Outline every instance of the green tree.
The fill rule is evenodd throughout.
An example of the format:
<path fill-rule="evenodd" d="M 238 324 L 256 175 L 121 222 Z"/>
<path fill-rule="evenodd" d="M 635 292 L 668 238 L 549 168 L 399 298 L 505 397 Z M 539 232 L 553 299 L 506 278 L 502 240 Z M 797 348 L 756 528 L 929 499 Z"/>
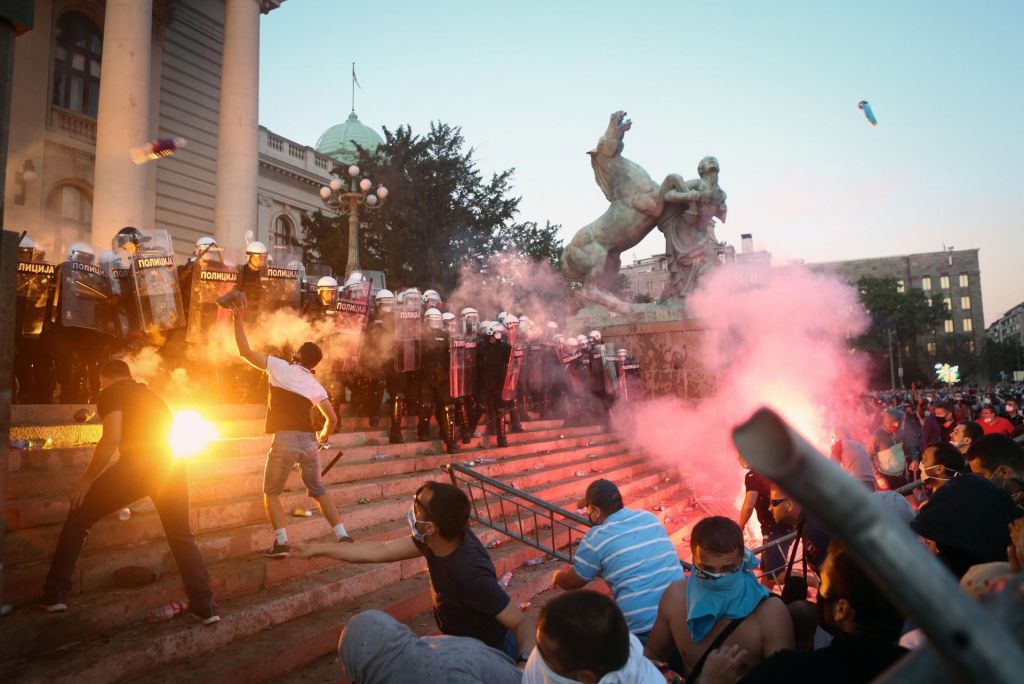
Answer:
<path fill-rule="evenodd" d="M 1004 378 L 1008 380 L 1012 379 L 1014 371 L 1024 370 L 1024 348 L 1019 339 L 1014 338 L 1001 342 L 990 339 L 986 342 L 985 354 L 988 377 L 993 380 Z"/>
<path fill-rule="evenodd" d="M 948 315 L 940 298 L 929 299 L 921 290 L 911 289 L 900 293 L 896 278 L 884 278 L 864 277 L 857 282 L 860 301 L 870 318 L 869 328 L 856 340 L 855 345 L 869 355 L 874 362 L 873 382 L 878 386 L 888 386 L 890 381 L 890 334 L 893 356 L 899 354 L 904 370 L 904 382 L 931 382 L 935 376 L 931 371 L 934 361 L 928 354 L 926 337 L 931 335 Z"/>
<path fill-rule="evenodd" d="M 362 268 L 385 271 L 392 287 L 417 285 L 451 292 L 455 287 L 461 262 L 482 266 L 489 255 L 507 249 L 517 249 L 535 260 L 554 261 L 562 246 L 556 237 L 559 226 L 548 223 L 542 228 L 533 222 L 515 223 L 520 198 L 512 195 L 512 168 L 484 178 L 458 127 L 433 122 L 428 133 L 415 136 L 409 126 L 384 131 L 384 143 L 372 153 L 359 148 L 357 163 L 366 177 L 389 188 L 390 193 L 383 207 L 375 211 L 363 210 L 360 237 L 360 260 Z M 303 220 L 303 246 L 309 259 L 329 264 L 341 274 L 347 258 L 347 216 L 329 217 L 318 211 Z M 340 177 L 344 169 L 335 170 Z"/>

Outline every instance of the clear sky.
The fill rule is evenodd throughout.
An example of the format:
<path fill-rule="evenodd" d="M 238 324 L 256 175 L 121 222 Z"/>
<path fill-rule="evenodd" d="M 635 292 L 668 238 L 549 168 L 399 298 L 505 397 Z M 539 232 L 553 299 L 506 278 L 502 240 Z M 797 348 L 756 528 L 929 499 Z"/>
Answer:
<path fill-rule="evenodd" d="M 416 133 L 437 119 L 461 127 L 485 172 L 514 167 L 522 219 L 562 223 L 565 240 L 604 211 L 608 204 L 595 184 L 587 156 L 614 110 L 625 109 L 634 123 L 625 140 L 625 156 L 641 164 L 658 181 L 672 171 L 692 179 L 701 156 L 715 154 L 722 164 L 721 183 L 729 195 L 729 216 L 717 236 L 738 246 L 740 233 L 753 232 L 756 247 L 771 250 L 774 263 L 844 259 L 979 247 L 986 325 L 1024 298 L 1024 171 L 1024 1 L 733 2 L 560 0 L 351 2 L 338 0 L 289 0 L 261 20 L 260 121 L 274 132 L 308 145 L 350 112 L 350 65 L 353 60 L 363 89 L 356 90 L 356 110 L 362 122 L 377 128 L 410 124 Z M 656 229 L 623 262 L 664 251 L 664 238 Z M 856 106 L 862 98 L 871 102 L 880 125 L 871 127 Z"/>

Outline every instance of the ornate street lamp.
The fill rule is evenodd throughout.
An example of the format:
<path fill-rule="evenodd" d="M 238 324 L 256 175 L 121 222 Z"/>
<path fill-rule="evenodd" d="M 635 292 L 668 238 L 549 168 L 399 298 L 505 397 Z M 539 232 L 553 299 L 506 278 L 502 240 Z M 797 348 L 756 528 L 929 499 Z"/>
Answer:
<path fill-rule="evenodd" d="M 361 204 L 369 210 L 377 210 L 384 204 L 388 196 L 388 189 L 381 184 L 371 192 L 373 185 L 370 179 L 361 176 L 359 167 L 353 164 L 347 168 L 348 182 L 333 177 L 328 186 L 323 186 L 320 190 L 320 196 L 325 206 L 338 213 L 347 213 L 349 222 L 348 251 L 346 274 L 350 274 L 360 269 L 358 245 L 359 210 Z"/>

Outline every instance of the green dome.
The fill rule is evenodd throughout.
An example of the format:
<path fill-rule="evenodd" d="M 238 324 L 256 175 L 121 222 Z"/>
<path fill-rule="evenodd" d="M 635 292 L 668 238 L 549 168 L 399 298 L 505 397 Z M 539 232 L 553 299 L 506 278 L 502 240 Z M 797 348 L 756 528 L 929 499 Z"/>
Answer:
<path fill-rule="evenodd" d="M 345 122 L 331 127 L 321 136 L 316 145 L 317 152 L 331 157 L 345 164 L 351 164 L 355 162 L 356 144 L 371 152 L 384 142 L 381 136 L 371 128 L 366 126 L 359 121 L 354 110 Z"/>

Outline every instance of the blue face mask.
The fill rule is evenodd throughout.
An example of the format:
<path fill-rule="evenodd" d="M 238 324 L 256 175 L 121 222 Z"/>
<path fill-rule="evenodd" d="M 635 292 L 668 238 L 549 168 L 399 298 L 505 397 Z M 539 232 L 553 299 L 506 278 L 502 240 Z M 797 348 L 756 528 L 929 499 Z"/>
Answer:
<path fill-rule="evenodd" d="M 425 522 L 423 521 L 418 521 L 415 516 L 414 506 L 411 506 L 407 515 L 407 521 L 413 538 L 417 541 L 424 542 L 426 537 L 426 533 L 420 532 L 417 528 L 415 524 Z"/>
<path fill-rule="evenodd" d="M 744 556 L 741 568 L 730 573 L 708 573 L 704 571 L 696 572 L 687 580 L 687 599 L 688 611 L 687 624 L 695 643 L 704 639 L 718 620 L 722 618 L 736 618 L 748 616 L 769 592 L 767 588 L 760 584 L 752 572 L 759 564 L 759 559 L 748 550 L 744 550 Z"/>

